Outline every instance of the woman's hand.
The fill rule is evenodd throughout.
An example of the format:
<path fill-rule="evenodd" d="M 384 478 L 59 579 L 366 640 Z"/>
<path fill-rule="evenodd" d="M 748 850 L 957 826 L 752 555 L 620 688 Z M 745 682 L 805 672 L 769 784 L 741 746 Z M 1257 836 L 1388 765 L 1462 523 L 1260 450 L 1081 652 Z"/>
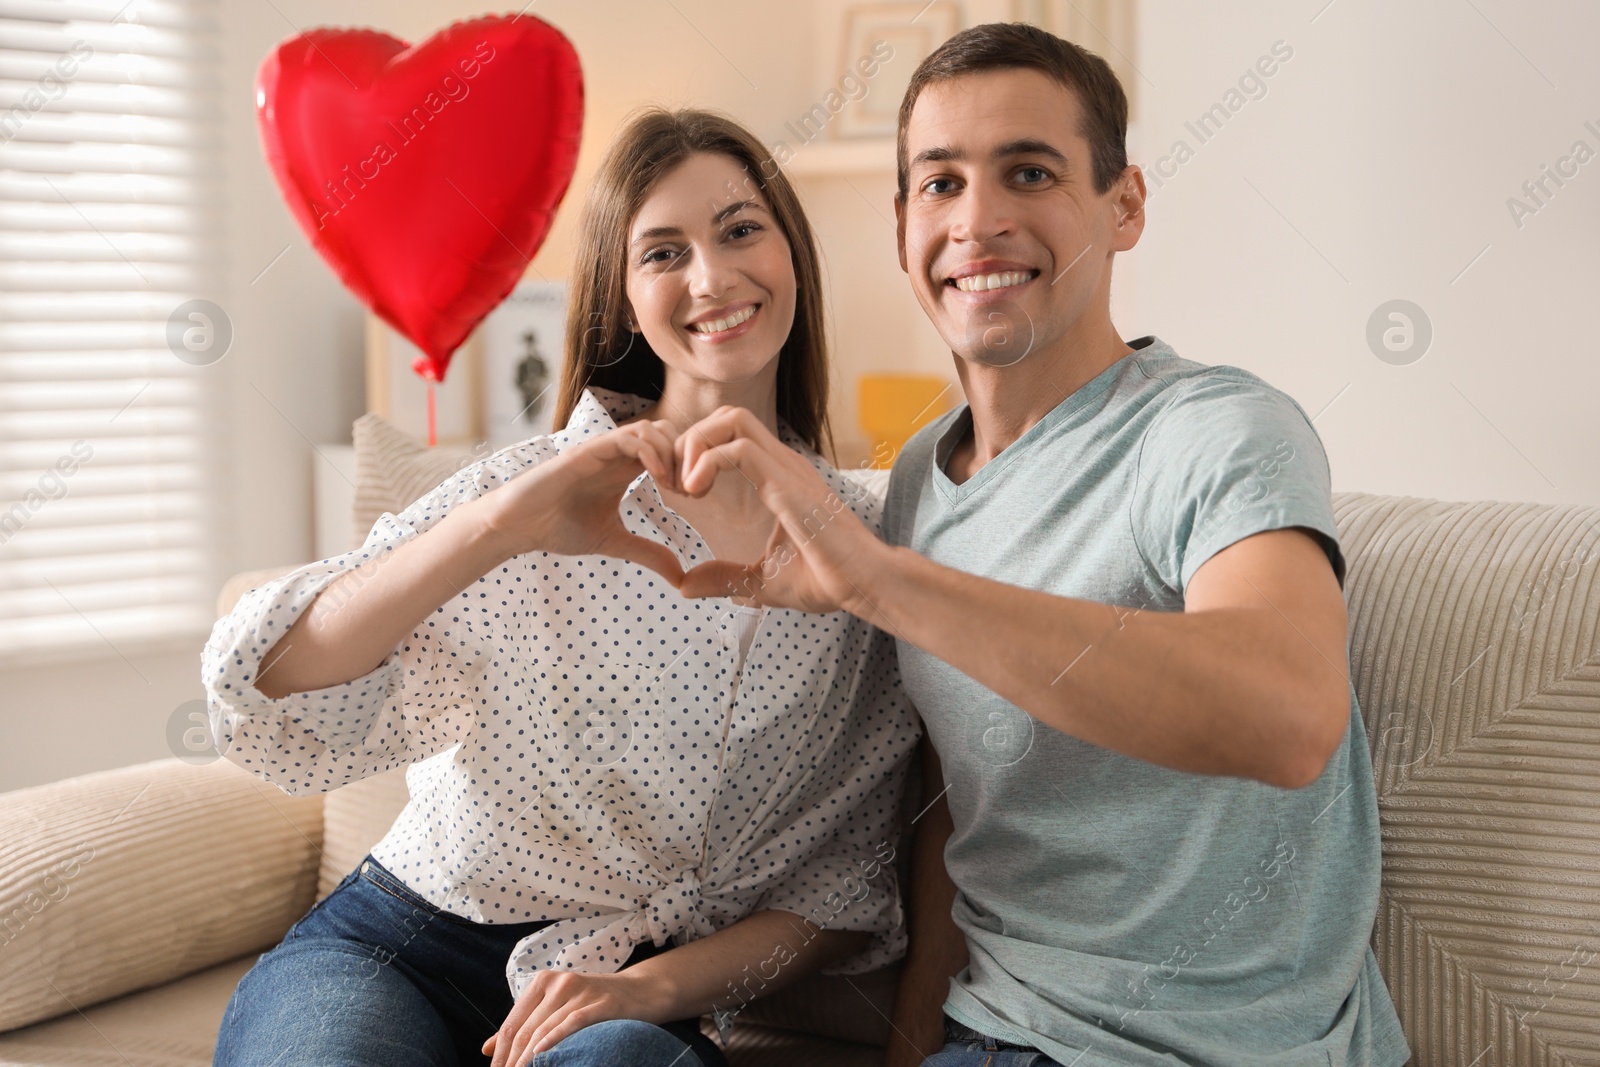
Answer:
<path fill-rule="evenodd" d="M 492 1067 L 520 1067 L 528 1057 L 546 1050 L 586 1026 L 612 1019 L 631 1019 L 657 1024 L 700 1016 L 715 1009 L 742 1007 L 746 999 L 734 984 L 761 968 L 765 995 L 823 967 L 836 963 L 864 949 L 872 936 L 864 931 L 823 929 L 799 914 L 778 910 L 756 911 L 713 933 L 630 964 L 614 974 L 555 971 L 538 971 L 516 1002 L 499 1031 L 483 1044 L 484 1055 L 493 1055 Z M 770 978 L 764 971 L 769 965 L 776 968 Z"/>
<path fill-rule="evenodd" d="M 676 556 L 666 546 L 627 532 L 618 510 L 622 494 L 640 471 L 648 471 L 662 486 L 676 485 L 675 430 L 668 421 L 640 421 L 629 423 L 565 450 L 479 499 L 485 522 L 507 557 L 536 550 L 565 555 L 594 554 L 626 559 L 664 575 L 676 587 L 683 573 Z"/>
<path fill-rule="evenodd" d="M 660 1007 L 670 999 L 652 974 L 634 967 L 610 974 L 557 971 L 539 971 L 523 991 L 497 1033 L 486 1040 L 481 1051 L 492 1058 L 492 1067 L 519 1067 L 535 1054 L 545 1052 L 567 1037 L 592 1024 L 615 1019 L 667 1020 Z"/>
<path fill-rule="evenodd" d="M 680 490 L 696 497 L 705 494 L 721 472 L 734 469 L 754 484 L 763 503 L 779 519 L 763 559 L 752 565 L 716 560 L 693 568 L 678 586 L 689 597 L 730 596 L 744 602 L 816 612 L 848 611 L 876 622 L 862 584 L 876 557 L 889 549 L 831 490 L 808 460 L 782 443 L 747 409 L 724 406 L 686 431 L 676 439 Z"/>

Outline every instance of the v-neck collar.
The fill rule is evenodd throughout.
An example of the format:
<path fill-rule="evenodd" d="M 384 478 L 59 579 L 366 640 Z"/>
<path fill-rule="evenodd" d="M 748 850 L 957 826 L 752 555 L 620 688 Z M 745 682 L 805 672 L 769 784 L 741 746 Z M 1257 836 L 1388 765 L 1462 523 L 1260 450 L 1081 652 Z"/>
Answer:
<path fill-rule="evenodd" d="M 940 496 L 949 507 L 956 507 L 1004 473 L 1006 468 L 1030 451 L 1035 443 L 1050 433 L 1053 428 L 1107 391 L 1129 360 L 1151 350 L 1159 341 L 1152 335 L 1141 345 L 1134 348 L 1062 400 L 996 456 L 958 485 L 946 472 L 945 467 L 955 446 L 972 429 L 971 405 L 964 403 L 948 416 L 949 424 L 936 440 L 933 459 L 932 480 Z"/>

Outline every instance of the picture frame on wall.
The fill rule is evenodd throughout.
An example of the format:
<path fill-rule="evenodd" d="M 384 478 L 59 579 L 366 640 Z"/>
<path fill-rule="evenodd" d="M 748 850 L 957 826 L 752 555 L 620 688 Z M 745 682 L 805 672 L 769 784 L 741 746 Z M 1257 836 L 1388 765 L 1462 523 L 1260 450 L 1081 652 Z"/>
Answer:
<path fill-rule="evenodd" d="M 898 108 L 913 71 L 926 56 L 961 28 L 961 10 L 956 0 L 851 3 L 843 10 L 841 30 L 842 47 L 833 85 L 847 86 L 863 80 L 859 64 L 866 59 L 883 57 L 884 44 L 892 51 L 887 61 L 880 62 L 861 95 L 848 95 L 835 123 L 828 126 L 842 138 L 882 138 L 895 136 Z"/>
<path fill-rule="evenodd" d="M 1035 25 L 1097 53 L 1110 65 L 1123 87 L 1128 100 L 1130 125 L 1138 120 L 1142 83 L 1149 81 L 1135 64 L 1134 56 L 1138 54 L 1139 0 L 1014 0 L 1010 18 Z"/>
<path fill-rule="evenodd" d="M 438 446 L 471 446 L 485 441 L 496 450 L 549 431 L 563 357 L 567 285 L 563 282 L 523 282 L 481 322 L 453 356 L 445 381 L 434 386 Z M 410 369 L 420 350 L 383 320 L 369 313 L 367 319 L 367 408 L 425 443 L 427 439 L 427 381 Z"/>
<path fill-rule="evenodd" d="M 495 450 L 537 435 L 553 432 L 552 419 L 564 356 L 567 284 L 559 281 L 520 282 L 508 297 L 485 318 L 473 335 L 481 341 L 483 360 L 482 390 L 486 437 Z"/>

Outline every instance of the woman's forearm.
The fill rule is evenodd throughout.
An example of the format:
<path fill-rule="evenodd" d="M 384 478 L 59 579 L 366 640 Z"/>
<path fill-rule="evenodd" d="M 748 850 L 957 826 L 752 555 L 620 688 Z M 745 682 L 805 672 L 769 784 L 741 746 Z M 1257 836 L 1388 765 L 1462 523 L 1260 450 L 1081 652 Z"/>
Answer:
<path fill-rule="evenodd" d="M 483 520 L 481 498 L 454 506 L 436 525 L 394 549 L 350 571 L 325 587 L 265 657 L 254 683 L 259 692 L 272 699 L 352 681 L 374 670 L 428 615 L 506 559 L 506 547 Z"/>
<path fill-rule="evenodd" d="M 650 1016 L 642 1020 L 659 1023 L 700 1015 L 715 1009 L 735 1009 L 752 1000 L 769 994 L 799 978 L 860 951 L 872 936 L 865 932 L 824 930 L 798 915 L 784 911 L 758 911 L 717 932 L 642 961 L 624 971 L 640 981 L 651 993 L 646 999 Z"/>

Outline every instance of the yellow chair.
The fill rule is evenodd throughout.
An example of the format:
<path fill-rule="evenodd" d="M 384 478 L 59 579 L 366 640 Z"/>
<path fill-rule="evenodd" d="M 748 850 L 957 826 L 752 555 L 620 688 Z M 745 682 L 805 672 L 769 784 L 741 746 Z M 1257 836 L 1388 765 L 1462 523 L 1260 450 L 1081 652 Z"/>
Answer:
<path fill-rule="evenodd" d="M 915 431 L 951 408 L 959 395 L 956 385 L 938 376 L 914 374 L 869 374 L 858 377 L 858 420 L 870 443 L 870 465 L 877 469 L 889 469 L 900 449 Z"/>

